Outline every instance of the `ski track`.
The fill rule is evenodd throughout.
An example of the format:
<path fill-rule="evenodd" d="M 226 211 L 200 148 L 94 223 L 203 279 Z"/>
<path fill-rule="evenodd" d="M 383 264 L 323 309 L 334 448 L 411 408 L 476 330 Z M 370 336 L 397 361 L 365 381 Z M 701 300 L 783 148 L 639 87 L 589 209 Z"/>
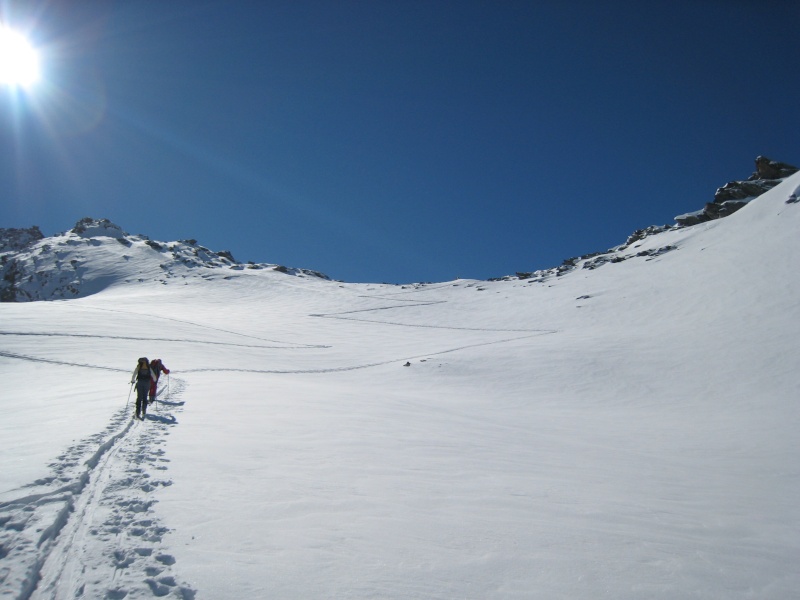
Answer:
<path fill-rule="evenodd" d="M 206 340 L 174 338 L 148 338 L 128 336 L 122 336 L 91 334 L 83 334 L 52 332 L 33 332 L 11 331 L 0 331 L 0 336 L 31 336 L 54 337 L 81 338 L 106 339 L 121 340 L 163 342 L 185 343 L 211 345 L 227 346 L 244 348 L 300 350 L 319 348 L 324 348 L 329 346 L 295 345 L 280 345 L 278 346 L 250 344 L 240 344 L 228 342 L 219 342 Z"/>
<path fill-rule="evenodd" d="M 328 314 L 313 314 L 309 316 L 315 317 L 344 320 L 414 328 L 426 328 L 446 330 L 467 331 L 500 332 L 504 332 L 509 333 L 513 332 L 542 334 L 555 333 L 555 330 L 537 329 L 510 329 L 476 328 L 422 324 L 414 324 L 380 320 L 375 320 L 352 317 L 340 316 L 341 315 L 351 313 L 332 313 Z M 360 311 L 351 311 L 354 312 L 367 312 L 371 310 L 389 310 L 393 308 L 406 308 L 406 306 L 396 306 L 377 309 L 367 309 Z"/>
<path fill-rule="evenodd" d="M 360 313 L 383 311 L 441 304 L 448 302 L 441 300 L 427 301 L 423 300 L 386 298 L 386 295 L 374 296 L 361 295 L 362 298 L 405 302 L 409 304 L 384 306 L 332 313 L 317 313 L 309 314 L 310 317 L 373 323 L 398 327 L 421 328 L 462 331 L 472 331 L 492 333 L 525 333 L 526 335 L 460 346 L 438 351 L 425 353 L 415 356 L 407 356 L 376 362 L 325 369 L 283 370 L 250 369 L 207 367 L 192 369 L 182 369 L 183 373 L 202 372 L 239 372 L 273 374 L 318 374 L 351 371 L 393 364 L 403 360 L 413 360 L 442 355 L 477 347 L 503 344 L 525 339 L 558 333 L 558 330 L 544 329 L 518 329 L 476 328 L 438 325 L 405 323 L 345 316 Z M 408 290 L 397 294 L 417 293 L 421 290 Z"/>
<path fill-rule="evenodd" d="M 320 313 L 310 314 L 311 317 L 345 320 L 404 327 L 437 329 L 461 331 L 479 331 L 509 333 L 513 332 L 520 333 L 545 334 L 556 333 L 556 330 L 542 329 L 494 328 L 481 328 L 398 322 L 346 316 L 361 313 L 395 310 L 410 308 L 447 304 L 447 300 L 424 300 L 395 298 L 394 296 L 435 290 L 445 286 L 440 286 L 421 289 L 407 290 L 393 294 L 386 294 L 371 296 L 361 295 L 360 298 L 374 299 L 395 302 L 403 302 L 407 304 L 399 304 L 331 313 Z"/>
<path fill-rule="evenodd" d="M 197 592 L 177 579 L 175 559 L 163 543 L 163 537 L 169 530 L 159 522 L 151 509 L 157 501 L 153 493 L 161 487 L 172 485 L 167 473 L 169 462 L 162 447 L 182 408 L 183 380 L 173 378 L 170 399 L 159 399 L 145 421 L 131 420 L 132 406 L 117 412 L 105 430 L 69 448 L 50 465 L 51 474 L 17 490 L 18 496 L 0 503 L 0 558 L 4 563 L 0 570 L 0 597 L 18 600 L 57 600 L 70 598 L 106 598 L 110 599 L 168 597 L 192 600 Z"/>
<path fill-rule="evenodd" d="M 196 322 L 178 318 L 120 309 L 113 309 L 90 306 L 84 306 L 83 309 L 93 310 L 123 314 L 127 314 L 189 325 L 205 330 L 215 331 L 275 344 L 282 344 L 277 348 L 293 349 L 291 348 L 304 349 L 311 349 L 328 348 L 329 346 L 324 345 L 287 342 L 258 337 L 253 335 L 221 328 Z M 189 342 L 195 343 L 191 340 L 178 340 Z"/>
<path fill-rule="evenodd" d="M 93 369 L 127 373 L 131 370 L 97 365 L 85 363 L 78 363 L 53 359 L 48 359 L 27 355 L 8 352 L 4 351 L 0 351 L 0 356 L 7 358 L 37 362 L 75 367 L 89 368 Z"/>

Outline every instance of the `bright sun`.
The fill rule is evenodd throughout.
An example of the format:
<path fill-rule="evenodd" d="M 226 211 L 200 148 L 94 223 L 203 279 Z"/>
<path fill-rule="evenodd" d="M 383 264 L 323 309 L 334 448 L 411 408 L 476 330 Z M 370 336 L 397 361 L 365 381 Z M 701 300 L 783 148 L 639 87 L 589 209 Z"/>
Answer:
<path fill-rule="evenodd" d="M 6 85 L 28 87 L 37 82 L 40 76 L 39 63 L 37 52 L 23 35 L 0 24 L 0 85 Z"/>

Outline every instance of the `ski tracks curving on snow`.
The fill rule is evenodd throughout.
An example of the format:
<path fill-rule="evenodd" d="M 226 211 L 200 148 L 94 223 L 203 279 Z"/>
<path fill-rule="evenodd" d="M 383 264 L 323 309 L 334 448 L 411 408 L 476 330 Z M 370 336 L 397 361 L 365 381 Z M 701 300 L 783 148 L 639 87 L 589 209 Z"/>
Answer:
<path fill-rule="evenodd" d="M 163 541 L 168 528 L 160 522 L 154 512 L 156 490 L 172 483 L 168 476 L 168 463 L 163 446 L 182 409 L 182 381 L 173 377 L 170 400 L 158 400 L 145 421 L 131 420 L 131 407 L 117 413 L 105 430 L 71 447 L 52 463 L 49 475 L 15 491 L 14 497 L 0 501 L 0 598 L 28 599 L 105 598 L 112 599 L 162 597 L 193 599 L 196 591 L 178 580 L 175 559 Z"/>
<path fill-rule="evenodd" d="M 397 298 L 401 295 L 419 293 L 420 289 L 414 289 L 392 294 L 386 294 L 370 296 L 363 295 L 359 297 L 368 299 L 393 302 L 393 304 L 331 313 L 318 313 L 310 314 L 309 317 L 328 319 L 334 319 L 372 323 L 390 326 L 460 331 L 491 332 L 505 333 L 503 332 L 529 333 L 537 335 L 557 333 L 557 331 L 549 329 L 514 328 L 494 328 L 445 325 L 438 323 L 420 323 L 371 319 L 358 316 L 351 316 L 366 313 L 379 313 L 383 311 L 391 311 L 447 304 L 448 300 L 423 300 L 416 298 Z M 447 286 L 435 286 L 422 291 L 431 291 Z M 510 341 L 520 338 L 512 338 Z"/>

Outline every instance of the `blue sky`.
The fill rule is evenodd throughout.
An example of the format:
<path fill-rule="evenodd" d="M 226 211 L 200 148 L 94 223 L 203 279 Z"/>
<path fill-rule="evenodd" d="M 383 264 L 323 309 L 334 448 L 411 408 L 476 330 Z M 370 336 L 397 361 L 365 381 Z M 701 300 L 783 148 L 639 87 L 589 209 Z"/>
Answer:
<path fill-rule="evenodd" d="M 85 216 L 110 219 L 127 231 L 166 241 L 193 238 L 215 250 L 230 250 L 239 261 L 269 262 L 318 270 L 344 281 L 398 283 L 493 277 L 555 266 L 565 258 L 611 248 L 639 227 L 672 222 L 675 215 L 700 209 L 727 180 L 747 178 L 759 153 L 792 164 L 800 163 L 798 97 L 800 4 L 791 1 L 707 0 L 651 2 L 483 1 L 124 1 L 0 1 L 3 21 L 26 32 L 42 53 L 43 81 L 28 91 L 0 88 L 0 228 L 39 225 L 47 236 L 68 229 Z"/>

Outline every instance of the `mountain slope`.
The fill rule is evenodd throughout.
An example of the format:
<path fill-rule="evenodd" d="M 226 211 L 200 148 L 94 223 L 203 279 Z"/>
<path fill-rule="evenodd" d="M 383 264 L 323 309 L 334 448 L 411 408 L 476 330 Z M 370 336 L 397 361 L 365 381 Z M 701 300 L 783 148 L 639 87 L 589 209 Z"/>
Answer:
<path fill-rule="evenodd" d="M 792 275 L 800 257 L 798 175 L 793 176 L 725 219 L 656 233 L 616 249 L 601 266 L 584 257 L 563 271 L 491 282 L 462 281 L 410 286 L 349 284 L 223 264 L 198 276 L 166 278 L 156 261 L 149 279 L 125 286 L 129 274 L 108 271 L 118 282 L 93 295 L 64 302 L 3 303 L 0 373 L 5 383 L 0 511 L 3 591 L 9 597 L 183 597 L 240 598 L 786 598 L 798 588 L 800 476 L 797 472 L 798 359 L 794 350 L 800 331 L 800 282 Z M 124 405 L 130 371 L 138 356 L 162 357 L 173 373 L 151 418 L 134 429 Z"/>
<path fill-rule="evenodd" d="M 80 220 L 72 230 L 45 239 L 37 228 L 26 230 L 2 230 L 0 241 L 3 283 L 0 292 L 3 301 L 19 301 L 65 299 L 91 295 L 109 287 L 134 283 L 180 281 L 188 279 L 212 277 L 226 271 L 271 269 L 287 274 L 328 278 L 322 274 L 310 270 L 292 269 L 277 265 L 236 263 L 228 251 L 214 252 L 192 240 L 176 242 L 158 242 L 141 235 L 131 235 L 106 219 L 87 218 Z"/>

